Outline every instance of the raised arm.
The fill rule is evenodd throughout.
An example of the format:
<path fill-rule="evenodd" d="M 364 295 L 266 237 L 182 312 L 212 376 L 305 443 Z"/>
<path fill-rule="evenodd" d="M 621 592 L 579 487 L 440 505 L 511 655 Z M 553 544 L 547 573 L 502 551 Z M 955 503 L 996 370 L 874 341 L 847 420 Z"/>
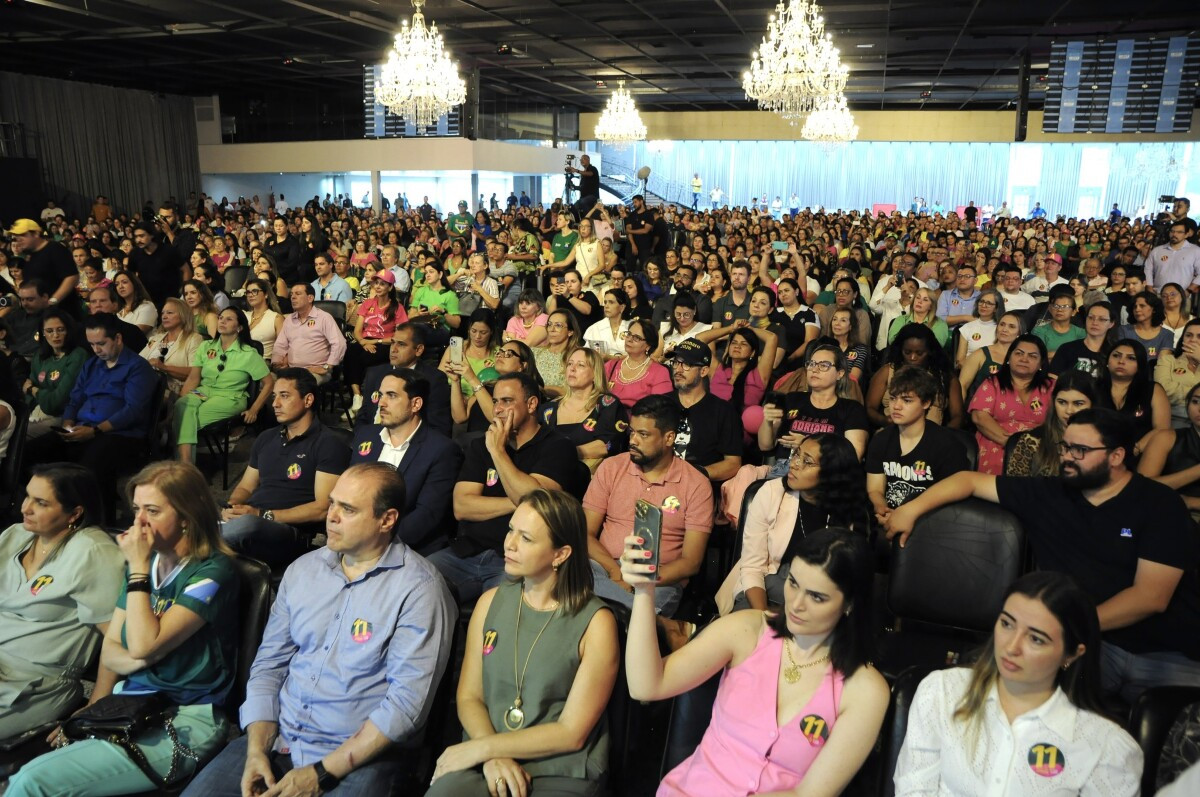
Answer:
<path fill-rule="evenodd" d="M 887 536 L 889 540 L 899 535 L 901 548 L 905 545 L 917 519 L 929 512 L 942 506 L 973 497 L 995 503 L 999 501 L 996 476 L 972 471 L 961 471 L 937 483 L 907 503 L 893 510 L 887 522 Z"/>

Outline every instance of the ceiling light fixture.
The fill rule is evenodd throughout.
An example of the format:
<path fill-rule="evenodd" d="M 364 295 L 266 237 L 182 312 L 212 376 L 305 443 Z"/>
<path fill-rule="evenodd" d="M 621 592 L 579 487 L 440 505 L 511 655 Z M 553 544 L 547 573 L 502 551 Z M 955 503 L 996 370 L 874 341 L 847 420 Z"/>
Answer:
<path fill-rule="evenodd" d="M 809 0 L 792 0 L 786 5 L 781 1 L 776 7 L 776 13 L 769 17 L 767 32 L 758 51 L 752 52 L 750 69 L 743 75 L 743 87 L 748 98 L 756 101 L 761 109 L 775 112 L 794 123 L 823 103 L 834 102 L 844 91 L 848 77 L 848 71 L 824 26 L 820 6 Z"/>
<path fill-rule="evenodd" d="M 610 98 L 608 103 L 595 127 L 594 134 L 597 140 L 622 148 L 632 142 L 645 140 L 647 136 L 647 129 L 641 118 L 630 92 L 626 88 L 622 79 Z"/>
<path fill-rule="evenodd" d="M 466 84 L 459 75 L 456 63 L 451 60 L 435 22 L 427 28 L 421 9 L 426 0 L 412 0 L 414 11 L 411 27 L 406 20 L 396 35 L 386 63 L 382 64 L 380 79 L 375 88 L 375 99 L 391 112 L 420 127 L 428 126 L 466 100 Z"/>
<path fill-rule="evenodd" d="M 801 134 L 804 139 L 827 144 L 838 144 L 856 140 L 860 128 L 855 124 L 853 115 L 849 112 L 846 98 L 842 96 L 835 101 L 817 108 L 806 119 Z"/>

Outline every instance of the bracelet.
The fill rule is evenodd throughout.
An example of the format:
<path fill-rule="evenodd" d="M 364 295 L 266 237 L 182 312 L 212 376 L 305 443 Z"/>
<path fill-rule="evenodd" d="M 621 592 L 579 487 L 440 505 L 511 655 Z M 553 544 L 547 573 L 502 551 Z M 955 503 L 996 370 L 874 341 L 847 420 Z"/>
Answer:
<path fill-rule="evenodd" d="M 126 590 L 127 593 L 142 592 L 149 594 L 151 593 L 151 588 L 148 580 L 142 580 L 138 581 L 127 583 Z"/>
<path fill-rule="evenodd" d="M 150 573 L 133 572 L 128 573 L 128 579 L 132 580 L 140 578 L 149 578 Z"/>

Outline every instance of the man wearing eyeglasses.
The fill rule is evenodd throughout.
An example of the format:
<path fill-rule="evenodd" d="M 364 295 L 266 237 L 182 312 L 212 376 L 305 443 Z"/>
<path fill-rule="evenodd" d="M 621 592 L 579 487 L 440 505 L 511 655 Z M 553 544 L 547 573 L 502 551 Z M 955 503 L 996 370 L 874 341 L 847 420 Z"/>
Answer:
<path fill-rule="evenodd" d="M 974 309 L 980 293 L 976 288 L 976 271 L 973 266 L 963 265 L 957 269 L 954 289 L 944 291 L 939 297 L 936 315 L 944 320 L 949 327 L 956 327 L 974 319 Z"/>
<path fill-rule="evenodd" d="M 1113 410 L 1090 408 L 1070 417 L 1060 447 L 1061 476 L 1044 478 L 997 477 L 976 472 L 961 472 L 935 485 L 910 502 L 895 509 L 887 520 L 888 538 L 899 536 L 903 547 L 920 516 L 946 504 L 973 497 L 996 503 L 1019 517 L 1040 568 L 1068 573 L 1096 601 L 1103 640 L 1104 689 L 1131 702 L 1148 687 L 1171 685 L 1200 686 L 1200 583 L 1196 571 L 1200 560 L 1200 543 L 1182 498 L 1170 488 L 1131 471 L 1127 463 L 1134 446 L 1134 432 L 1128 418 Z"/>
<path fill-rule="evenodd" d="M 719 483 L 733 477 L 741 466 L 742 439 L 740 417 L 732 405 L 717 398 L 706 390 L 705 378 L 710 374 L 711 352 L 709 346 L 693 338 L 688 338 L 679 342 L 673 350 L 672 377 L 675 390 L 674 395 L 680 414 L 674 442 L 674 450 L 677 455 L 705 473 L 711 481 Z"/>

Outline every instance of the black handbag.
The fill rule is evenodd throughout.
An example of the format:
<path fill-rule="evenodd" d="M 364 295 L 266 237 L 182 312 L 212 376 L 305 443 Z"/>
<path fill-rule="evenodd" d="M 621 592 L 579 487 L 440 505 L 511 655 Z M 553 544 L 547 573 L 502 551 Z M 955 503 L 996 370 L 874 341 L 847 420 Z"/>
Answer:
<path fill-rule="evenodd" d="M 175 777 L 180 757 L 190 758 L 198 763 L 198 754 L 180 743 L 171 719 L 173 715 L 172 706 L 159 694 L 143 695 L 110 695 L 83 709 L 62 724 L 63 734 L 72 742 L 93 739 L 109 742 L 122 748 L 131 759 L 154 785 L 161 789 L 168 788 Z M 135 739 L 145 732 L 156 729 L 160 725 L 164 727 L 173 745 L 171 765 L 166 778 L 161 777 L 150 765 Z"/>

